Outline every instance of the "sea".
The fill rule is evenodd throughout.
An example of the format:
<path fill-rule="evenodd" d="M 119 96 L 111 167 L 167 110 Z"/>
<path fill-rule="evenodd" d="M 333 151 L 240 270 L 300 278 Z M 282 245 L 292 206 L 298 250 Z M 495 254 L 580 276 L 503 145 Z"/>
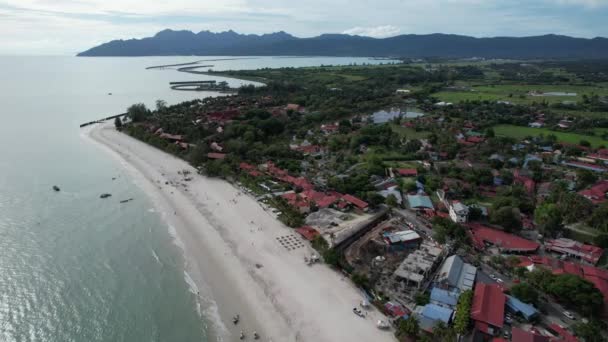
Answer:
<path fill-rule="evenodd" d="M 126 111 L 129 105 L 139 102 L 153 108 L 157 99 L 171 104 L 219 94 L 171 90 L 168 82 L 216 79 L 221 81 L 226 79 L 177 72 L 176 67 L 146 70 L 151 66 L 202 61 L 216 70 L 383 63 L 387 61 L 364 58 L 308 57 L 156 57 L 126 58 L 30 57 L 0 56 L 0 342 L 50 341 L 64 342 L 127 341 L 208 341 L 209 312 L 198 305 L 196 291 L 190 284 L 183 253 L 173 230 L 163 222 L 162 217 L 118 160 L 84 137 L 80 124 Z M 244 81 L 227 79 L 231 86 L 240 86 Z M 112 194 L 110 198 L 99 198 L 102 193 Z"/>

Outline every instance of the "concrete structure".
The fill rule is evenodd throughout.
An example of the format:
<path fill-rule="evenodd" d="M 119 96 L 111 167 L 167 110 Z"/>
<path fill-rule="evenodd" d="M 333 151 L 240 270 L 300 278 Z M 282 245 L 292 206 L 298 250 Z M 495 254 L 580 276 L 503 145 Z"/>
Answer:
<path fill-rule="evenodd" d="M 394 273 L 394 276 L 398 279 L 404 281 L 409 285 L 413 285 L 420 288 L 438 262 L 443 253 L 443 249 L 430 242 L 424 241 L 421 245 L 419 249 L 408 255 L 402 262 Z"/>
<path fill-rule="evenodd" d="M 438 273 L 435 281 L 437 286 L 449 290 L 455 290 L 462 292 L 473 288 L 477 271 L 476 267 L 463 261 L 461 257 L 457 255 L 453 255 L 445 259 Z"/>

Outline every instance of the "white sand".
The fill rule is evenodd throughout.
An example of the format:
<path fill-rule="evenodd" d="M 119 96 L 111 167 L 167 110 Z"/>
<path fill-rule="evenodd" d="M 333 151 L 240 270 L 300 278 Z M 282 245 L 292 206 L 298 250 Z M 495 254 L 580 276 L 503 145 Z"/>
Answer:
<path fill-rule="evenodd" d="M 373 308 L 365 319 L 352 314 L 352 309 L 361 301 L 362 296 L 349 280 L 324 265 L 307 266 L 302 259 L 313 252 L 306 242 L 303 247 L 289 251 L 276 241 L 277 237 L 294 234 L 292 230 L 275 219 L 252 198 L 225 181 L 200 176 L 185 162 L 117 131 L 109 123 L 90 129 L 88 136 L 105 146 L 107 151 L 125 161 L 124 165 L 133 173 L 137 182 L 150 197 L 161 212 L 165 212 L 164 219 L 174 228 L 183 245 L 187 271 L 201 291 L 208 291 L 218 306 L 219 315 L 224 323 L 218 323 L 212 329 L 219 340 L 229 341 L 238 340 L 238 332 L 243 329 L 251 341 L 253 331 L 257 329 L 262 341 L 290 341 L 335 342 L 346 341 L 395 341 L 391 332 L 378 330 L 375 325 L 378 319 L 386 318 Z M 178 172 L 186 169 L 192 171 L 193 181 L 184 182 Z M 231 316 L 240 313 L 241 321 L 236 327 L 231 323 Z M 209 304 L 202 298 L 204 308 Z M 165 185 L 165 181 L 176 185 Z"/>

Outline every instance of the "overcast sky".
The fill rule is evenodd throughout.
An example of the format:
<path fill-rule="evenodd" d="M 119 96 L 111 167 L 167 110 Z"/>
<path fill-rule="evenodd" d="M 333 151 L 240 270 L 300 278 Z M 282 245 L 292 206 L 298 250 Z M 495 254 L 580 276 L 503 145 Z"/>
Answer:
<path fill-rule="evenodd" d="M 71 55 L 112 39 L 146 37 L 166 28 L 177 29 L 223 31 L 231 29 L 240 33 L 268 33 L 282 30 L 300 37 L 309 37 L 324 33 L 344 33 L 383 37 L 401 34 L 450 33 L 470 35 L 479 37 L 498 36 L 521 36 L 554 33 L 582 37 L 608 36 L 608 0 L 309 0 L 295 1 L 251 0 L 0 0 L 0 55 Z"/>

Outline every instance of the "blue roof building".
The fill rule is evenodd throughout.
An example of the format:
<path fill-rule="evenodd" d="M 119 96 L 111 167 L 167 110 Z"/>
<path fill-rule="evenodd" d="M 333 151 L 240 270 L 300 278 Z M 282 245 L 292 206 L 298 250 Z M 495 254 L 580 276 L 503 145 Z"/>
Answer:
<path fill-rule="evenodd" d="M 410 208 L 415 209 L 434 209 L 434 207 L 431 200 L 429 196 L 421 195 L 408 195 L 407 198 L 408 203 Z"/>
<path fill-rule="evenodd" d="M 459 296 L 459 292 L 455 291 L 450 292 L 450 291 L 442 289 L 436 287 L 432 289 L 430 297 L 430 303 L 449 308 L 453 308 L 457 306 Z"/>
<path fill-rule="evenodd" d="M 520 314 L 528 321 L 538 315 L 538 310 L 533 306 L 529 304 L 523 302 L 513 296 L 507 295 L 506 308 L 512 312 L 516 314 Z"/>
<path fill-rule="evenodd" d="M 434 304 L 428 304 L 423 307 L 422 314 L 426 318 L 437 321 L 442 321 L 448 325 L 453 315 L 453 310 Z"/>

